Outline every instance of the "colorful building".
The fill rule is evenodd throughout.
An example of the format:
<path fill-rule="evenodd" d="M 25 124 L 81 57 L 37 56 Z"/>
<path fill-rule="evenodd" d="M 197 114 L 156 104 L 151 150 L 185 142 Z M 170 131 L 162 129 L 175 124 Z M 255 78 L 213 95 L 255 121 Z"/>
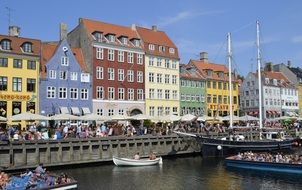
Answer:
<path fill-rule="evenodd" d="M 52 115 L 62 113 L 66 113 L 76 115 L 81 115 L 90 113 L 92 108 L 91 77 L 87 70 L 81 49 L 75 48 L 70 48 L 65 38 L 61 42 L 42 43 L 41 75 L 40 82 L 40 91 L 39 95 L 40 99 L 40 113 L 44 115 Z"/>
<path fill-rule="evenodd" d="M 9 35 L 0 35 L 0 115 L 8 118 L 13 115 L 19 114 L 24 112 L 39 113 L 39 96 L 38 98 L 39 87 L 38 83 L 40 59 L 40 52 L 41 44 L 40 40 L 19 37 L 19 32 L 20 28 L 12 25 L 9 29 Z M 22 128 L 26 127 L 24 120 L 21 124 Z M 14 122 L 9 121 L 8 124 L 19 124 Z"/>
<path fill-rule="evenodd" d="M 212 117 L 229 115 L 229 111 L 230 107 L 229 102 L 229 83 L 228 78 L 229 74 L 228 69 L 225 65 L 212 63 L 208 63 L 208 55 L 205 51 L 200 54 L 200 60 L 190 60 L 188 65 L 193 67 L 201 73 L 206 79 L 206 100 L 207 104 L 206 111 L 207 115 Z M 239 92 L 239 81 L 235 76 L 234 80 L 234 73 L 233 76 L 232 86 L 233 104 L 233 114 L 239 116 L 239 104 L 238 100 Z"/>
<path fill-rule="evenodd" d="M 140 27 L 136 27 L 136 29 L 143 42 L 143 45 L 145 53 L 145 90 L 146 94 L 145 105 L 146 114 L 150 116 L 160 116 L 173 114 L 178 116 L 179 114 L 179 57 L 177 48 L 165 32 L 157 30 L 157 26 L 154 26 L 150 29 Z"/>
<path fill-rule="evenodd" d="M 206 84 L 205 77 L 196 70 L 195 67 L 190 67 L 187 65 L 181 65 L 180 68 L 180 114 L 183 115 L 188 114 L 192 114 L 197 116 L 201 116 L 205 114 L 206 106 L 205 98 L 206 94 L 206 90 L 205 85 Z"/>
<path fill-rule="evenodd" d="M 143 45 L 139 36 L 136 31 L 135 26 L 127 27 L 96 21 L 85 19 L 80 19 L 78 26 L 68 34 L 68 40 L 72 47 L 77 47 L 82 49 L 85 60 L 91 74 L 92 72 L 93 96 L 93 112 L 103 116 L 122 115 L 132 115 L 145 112 L 144 91 L 145 86 L 144 79 L 144 62 L 145 64 Z"/>

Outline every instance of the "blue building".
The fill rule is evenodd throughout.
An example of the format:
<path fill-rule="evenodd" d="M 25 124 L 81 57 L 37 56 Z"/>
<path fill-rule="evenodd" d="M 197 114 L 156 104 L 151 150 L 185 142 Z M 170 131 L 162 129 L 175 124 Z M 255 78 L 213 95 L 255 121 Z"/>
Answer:
<path fill-rule="evenodd" d="M 81 49 L 77 48 L 70 48 L 67 41 L 65 39 L 58 42 L 52 42 L 42 43 L 41 70 L 39 94 L 39 108 L 41 114 L 46 115 L 52 115 L 62 113 L 67 113 L 75 115 L 89 114 L 92 109 L 92 91 L 91 78 L 86 66 Z"/>

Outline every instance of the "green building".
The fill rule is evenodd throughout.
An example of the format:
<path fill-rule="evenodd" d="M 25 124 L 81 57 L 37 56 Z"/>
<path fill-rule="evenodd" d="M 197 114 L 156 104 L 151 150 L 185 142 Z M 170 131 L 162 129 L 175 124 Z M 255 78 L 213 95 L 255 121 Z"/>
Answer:
<path fill-rule="evenodd" d="M 201 74 L 199 72 L 195 67 L 188 65 L 180 65 L 180 95 L 181 93 L 180 100 L 180 110 L 181 110 L 180 114 L 183 115 L 188 114 L 192 114 L 198 116 L 203 116 L 206 110 L 206 106 L 205 97 L 206 93 L 205 82 L 205 77 Z"/>

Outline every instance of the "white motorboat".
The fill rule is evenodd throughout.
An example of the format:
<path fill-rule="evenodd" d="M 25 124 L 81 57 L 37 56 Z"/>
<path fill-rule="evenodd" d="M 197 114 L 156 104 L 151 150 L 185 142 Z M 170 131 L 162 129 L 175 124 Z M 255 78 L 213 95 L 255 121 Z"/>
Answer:
<path fill-rule="evenodd" d="M 116 166 L 148 166 L 153 165 L 162 164 L 162 157 L 159 157 L 153 160 L 151 160 L 148 158 L 137 159 L 123 158 L 113 157 L 113 161 Z"/>

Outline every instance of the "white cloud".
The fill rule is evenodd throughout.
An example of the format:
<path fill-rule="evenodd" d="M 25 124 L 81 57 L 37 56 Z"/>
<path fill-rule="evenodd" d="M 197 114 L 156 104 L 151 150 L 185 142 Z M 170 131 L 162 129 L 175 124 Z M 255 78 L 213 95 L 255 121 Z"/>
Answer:
<path fill-rule="evenodd" d="M 296 36 L 291 39 L 292 42 L 295 43 L 302 43 L 302 35 L 298 36 Z"/>

